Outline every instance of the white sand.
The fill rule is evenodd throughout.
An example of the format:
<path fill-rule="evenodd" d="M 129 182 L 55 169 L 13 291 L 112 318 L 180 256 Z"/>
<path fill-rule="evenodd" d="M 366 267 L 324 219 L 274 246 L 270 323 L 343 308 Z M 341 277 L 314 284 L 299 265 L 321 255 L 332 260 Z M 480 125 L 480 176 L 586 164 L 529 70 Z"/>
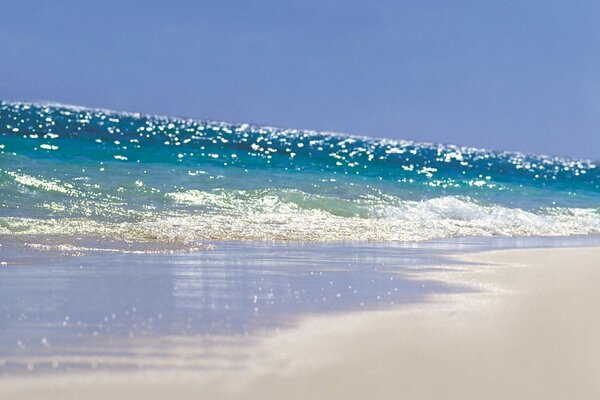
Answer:
<path fill-rule="evenodd" d="M 252 352 L 246 369 L 230 371 L 152 371 L 129 373 L 87 373 L 0 379 L 0 399 L 223 399 L 230 398 L 253 399 L 600 399 L 600 247 L 589 248 L 517 250 L 489 252 L 468 256 L 469 261 L 489 264 L 450 268 L 445 272 L 414 275 L 416 279 L 437 279 L 458 284 L 469 284 L 479 288 L 477 292 L 432 298 L 430 303 L 400 307 L 394 310 L 306 318 L 296 327 L 263 339 Z"/>

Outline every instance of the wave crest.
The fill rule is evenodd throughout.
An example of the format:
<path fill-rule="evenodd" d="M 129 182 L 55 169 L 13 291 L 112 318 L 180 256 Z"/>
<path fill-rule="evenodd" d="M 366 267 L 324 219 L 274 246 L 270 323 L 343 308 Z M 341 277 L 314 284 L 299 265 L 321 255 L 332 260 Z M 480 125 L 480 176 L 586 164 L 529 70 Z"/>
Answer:
<path fill-rule="evenodd" d="M 87 235 L 132 241 L 160 241 L 192 244 L 208 240 L 281 240 L 304 241 L 415 241 L 449 237 L 472 236 L 548 236 L 600 234 L 600 212 L 595 208 L 545 208 L 532 211 L 478 203 L 472 199 L 448 196 L 419 201 L 402 200 L 388 195 L 384 198 L 369 197 L 338 201 L 330 197 L 309 194 L 296 190 L 270 190 L 232 191 L 219 190 L 208 192 L 194 190 L 166 194 L 175 201 L 199 208 L 193 211 L 148 214 L 142 220 L 118 223 L 92 221 L 88 219 L 55 219 L 49 220 L 18 218 L 0 218 L 0 233 L 28 235 Z"/>

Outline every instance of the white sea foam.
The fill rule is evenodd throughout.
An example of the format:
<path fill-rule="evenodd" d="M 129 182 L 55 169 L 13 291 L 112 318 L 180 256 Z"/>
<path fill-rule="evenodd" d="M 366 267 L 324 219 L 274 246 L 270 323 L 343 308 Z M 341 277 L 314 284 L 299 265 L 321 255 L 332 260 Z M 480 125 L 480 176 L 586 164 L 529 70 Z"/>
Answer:
<path fill-rule="evenodd" d="M 24 186 L 34 189 L 38 189 L 46 191 L 55 192 L 68 195 L 76 195 L 77 193 L 71 184 L 48 180 L 43 179 L 35 177 L 30 175 L 9 171 L 5 172 L 14 179 L 18 183 Z"/>
<path fill-rule="evenodd" d="M 178 212 L 147 214 L 140 220 L 120 223 L 96 221 L 84 218 L 67 218 L 44 220 L 28 218 L 0 218 L 0 234 L 59 235 L 67 236 L 88 235 L 130 241 L 149 241 L 175 243 L 196 243 L 206 240 L 267 240 L 300 241 L 416 241 L 448 237 L 475 236 L 548 236 L 600 234 L 600 213 L 594 208 L 549 208 L 532 210 L 480 204 L 469 199 L 449 196 L 420 201 L 368 197 L 352 200 L 342 200 L 307 194 L 296 190 L 224 191 L 209 192 L 189 191 L 167 194 L 177 202 L 196 205 L 200 209 Z"/>

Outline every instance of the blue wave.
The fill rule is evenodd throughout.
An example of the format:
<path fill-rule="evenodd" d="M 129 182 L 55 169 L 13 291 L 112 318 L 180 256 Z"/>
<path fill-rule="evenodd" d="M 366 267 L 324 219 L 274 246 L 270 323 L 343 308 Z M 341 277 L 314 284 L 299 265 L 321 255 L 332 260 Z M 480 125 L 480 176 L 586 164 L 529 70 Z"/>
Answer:
<path fill-rule="evenodd" d="M 188 119 L 148 116 L 49 104 L 0 102 L 0 234 L 11 235 L 104 236 L 118 239 L 196 242 L 208 239 L 227 240 L 250 239 L 283 240 L 418 240 L 455 236 L 500 236 L 600 234 L 600 171 L 595 161 L 508 152 L 500 152 L 457 146 L 351 136 L 324 132 L 306 131 Z"/>

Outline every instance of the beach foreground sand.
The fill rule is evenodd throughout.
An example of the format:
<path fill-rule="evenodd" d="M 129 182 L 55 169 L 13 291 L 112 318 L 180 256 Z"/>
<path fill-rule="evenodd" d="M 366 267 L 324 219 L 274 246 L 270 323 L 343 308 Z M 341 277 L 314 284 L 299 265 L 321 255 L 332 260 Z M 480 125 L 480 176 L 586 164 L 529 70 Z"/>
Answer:
<path fill-rule="evenodd" d="M 413 279 L 437 279 L 451 283 L 472 285 L 477 291 L 433 297 L 428 303 L 404 306 L 396 309 L 304 318 L 295 328 L 280 331 L 260 340 L 243 368 L 233 370 L 167 371 L 72 373 L 26 377 L 7 377 L 0 380 L 0 398 L 5 399 L 225 399 L 229 398 L 258 399 L 483 399 L 588 399 L 600 396 L 600 247 L 511 250 L 471 254 L 461 257 L 464 263 L 444 270 L 415 275 Z"/>

